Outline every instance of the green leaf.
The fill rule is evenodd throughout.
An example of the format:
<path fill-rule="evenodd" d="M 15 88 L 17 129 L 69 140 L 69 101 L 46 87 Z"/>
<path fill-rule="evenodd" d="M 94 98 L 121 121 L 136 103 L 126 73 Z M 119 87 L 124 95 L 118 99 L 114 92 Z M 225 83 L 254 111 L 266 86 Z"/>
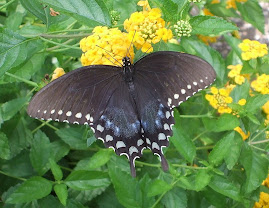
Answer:
<path fill-rule="evenodd" d="M 241 56 L 241 51 L 238 46 L 241 42 L 241 40 L 239 39 L 226 34 L 224 34 L 224 37 L 227 42 L 231 47 L 233 52 L 235 52 L 238 57 L 240 58 Z"/>
<path fill-rule="evenodd" d="M 218 208 L 225 208 L 229 207 L 227 205 L 227 197 L 215 191 L 209 187 L 205 187 L 207 188 L 201 192 L 201 193 L 209 203 Z"/>
<path fill-rule="evenodd" d="M 244 168 L 245 169 L 247 178 L 245 184 L 243 185 L 243 189 L 245 193 L 250 193 L 261 185 L 262 181 L 267 177 L 268 171 L 268 161 L 265 156 L 262 155 L 256 152 L 250 147 L 246 144 L 245 144 L 241 154 L 240 161 Z"/>
<path fill-rule="evenodd" d="M 226 69 L 224 61 L 222 57 L 219 52 L 218 52 L 209 46 L 207 46 L 203 43 L 199 41 L 190 39 L 191 38 L 182 38 L 180 45 L 183 47 L 185 52 L 188 53 L 199 56 L 201 58 L 207 61 L 215 70 L 217 74 L 217 80 L 221 82 L 221 83 L 224 82 L 224 78 Z"/>
<path fill-rule="evenodd" d="M 24 117 L 20 117 L 19 119 L 12 119 L 5 123 L 5 132 L 9 140 L 9 144 L 11 153 L 11 158 L 12 158 L 17 155 L 24 149 L 29 146 L 33 137 L 32 132 L 29 130 L 25 120 Z"/>
<path fill-rule="evenodd" d="M 170 140 L 176 148 L 179 153 L 189 162 L 192 163 L 194 158 L 196 155 L 196 148 L 193 142 L 188 135 L 180 125 L 177 125 L 173 126 L 173 136 Z M 175 111 L 174 110 L 176 123 L 180 124 L 180 120 L 179 115 L 177 111 Z"/>
<path fill-rule="evenodd" d="M 248 22 L 252 24 L 255 27 L 261 32 L 264 34 L 264 29 L 265 21 L 263 13 L 263 11 L 257 0 L 250 0 L 243 3 L 236 2 L 237 8 L 238 10 L 241 14 L 243 19 Z M 253 15 L 254 14 L 256 15 Z"/>
<path fill-rule="evenodd" d="M 84 133 L 83 127 L 75 128 L 76 127 L 72 128 L 63 128 L 56 131 L 56 134 L 66 143 L 73 149 L 75 149 L 82 150 L 87 149 L 87 144 L 86 139 Z"/>
<path fill-rule="evenodd" d="M 223 195 L 227 196 L 237 201 L 241 201 L 242 199 L 241 195 L 240 194 L 240 188 L 236 186 L 230 181 L 225 177 L 223 176 L 218 175 L 214 175 L 211 179 L 211 181 L 209 184 L 210 187 L 217 192 L 222 194 Z"/>
<path fill-rule="evenodd" d="M 233 142 L 235 134 L 235 131 L 233 131 L 225 135 L 222 139 L 218 141 L 213 149 L 210 153 L 208 158 L 210 163 L 215 165 L 219 165 L 230 152 L 231 145 Z"/>
<path fill-rule="evenodd" d="M 44 63 L 45 55 L 44 53 L 39 53 L 34 55 L 28 60 L 28 61 L 16 67 L 10 69 L 9 72 L 10 73 L 24 79 L 30 80 L 30 79 L 35 73 L 39 71 Z M 7 75 L 4 75 L 4 81 L 11 83 L 12 82 L 22 82 L 22 81 L 15 78 L 11 77 Z"/>
<path fill-rule="evenodd" d="M 4 75 L 5 72 L 9 70 L 9 69 L 17 66 L 22 63 L 28 59 L 39 50 L 40 50 L 42 46 L 42 42 L 40 40 L 34 39 L 27 39 L 23 37 L 18 34 L 7 29 L 2 29 L 1 27 L 0 32 L 0 77 Z"/>
<path fill-rule="evenodd" d="M 175 13 L 176 15 L 178 11 L 178 6 L 174 1 L 170 0 L 149 0 L 150 5 L 152 5 L 156 6 L 156 7 L 161 9 L 165 20 L 169 22 L 175 22 L 177 17 L 176 17 Z"/>
<path fill-rule="evenodd" d="M 65 183 L 67 186 L 73 189 L 78 190 L 89 190 L 98 188 L 103 187 L 107 187 L 110 183 L 107 173 L 106 173 L 99 171 L 93 171 L 77 170 L 79 171 L 74 171 L 66 178 Z"/>
<path fill-rule="evenodd" d="M 59 0 L 43 0 L 43 3 L 48 5 L 54 8 L 55 11 L 63 12 L 64 13 L 71 16 L 80 22 L 85 23 L 83 24 L 91 26 L 96 25 L 106 25 L 110 26 L 111 22 L 109 12 L 105 4 L 102 0 L 90 0 L 92 1 L 84 0 L 77 0 L 74 4 L 73 0 L 67 0 L 63 1 Z"/>
<path fill-rule="evenodd" d="M 7 198 L 6 203 L 16 204 L 17 203 L 25 203 L 30 202 L 34 200 L 40 199 L 50 194 L 50 193 L 52 189 L 52 183 L 46 179 L 38 176 L 36 176 L 29 179 L 22 184 Z"/>
<path fill-rule="evenodd" d="M 20 0 L 21 3 L 25 9 L 26 9 L 38 18 L 44 23 L 45 23 L 48 27 L 51 21 L 51 15 L 48 15 L 49 11 L 49 8 L 47 7 L 38 0 Z"/>
<path fill-rule="evenodd" d="M 174 187 L 174 188 L 166 193 L 162 199 L 162 204 L 167 208 L 187 208 L 187 197 L 186 192 L 185 190 L 178 187 Z"/>
<path fill-rule="evenodd" d="M 250 85 L 248 81 L 247 80 L 241 85 L 236 85 L 236 87 L 231 91 L 230 95 L 233 99 L 233 102 L 236 103 L 241 99 L 247 99 L 249 96 Z"/>
<path fill-rule="evenodd" d="M 27 97 L 20 97 L 22 98 L 17 98 L 9 101 L 3 104 L 2 104 L 1 108 L 2 112 L 2 118 L 5 122 L 6 121 L 12 118 L 15 114 L 19 112 L 23 106 L 27 103 L 29 98 Z"/>
<path fill-rule="evenodd" d="M 113 184 L 116 194 L 117 197 L 119 201 L 124 207 L 131 208 L 140 208 L 142 204 L 141 197 L 142 194 L 140 188 L 139 190 L 139 185 L 136 179 L 132 178 L 130 174 L 121 170 L 117 165 L 118 164 L 110 162 L 108 163 L 109 171 L 109 175 Z"/>
<path fill-rule="evenodd" d="M 165 181 L 158 179 L 156 180 L 155 180 L 149 185 L 148 190 L 147 196 L 150 197 L 165 193 L 166 192 L 172 188 L 172 185 L 165 182 Z"/>
<path fill-rule="evenodd" d="M 194 34 L 201 34 L 207 36 L 212 35 L 216 36 L 225 33 L 239 29 L 235 26 L 235 25 L 219 17 L 211 16 L 205 16 L 199 15 L 190 19 L 190 24 L 191 24 L 193 29 L 192 32 Z"/>
<path fill-rule="evenodd" d="M 200 191 L 206 187 L 209 183 L 211 178 L 211 176 L 208 172 L 208 171 L 209 170 L 201 169 L 197 171 L 195 181 L 195 189 L 196 191 Z"/>
<path fill-rule="evenodd" d="M 2 132 L 0 132 L 0 158 L 5 159 L 3 160 L 8 160 L 10 156 L 10 151 L 9 147 L 8 140 L 7 136 Z"/>
<path fill-rule="evenodd" d="M 242 145 L 243 141 L 241 135 L 238 134 L 240 133 L 235 132 L 234 138 L 232 140 L 228 140 L 231 142 L 228 144 L 227 144 L 230 148 L 230 150 L 229 150 L 224 158 L 226 164 L 228 169 L 231 170 L 238 161 L 238 160 L 240 156 Z"/>
<path fill-rule="evenodd" d="M 82 160 L 77 163 L 76 170 L 93 170 L 98 168 L 104 165 L 109 161 L 111 157 L 114 152 L 110 149 L 103 149 L 101 150 L 100 150 L 92 156 L 93 157 L 87 158 Z"/>
<path fill-rule="evenodd" d="M 43 132 L 39 130 L 40 131 L 37 131 L 32 142 L 32 144 L 30 152 L 30 158 L 32 165 L 39 175 L 43 175 L 47 170 L 47 168 L 46 166 L 49 161 L 50 155 L 50 142 L 48 137 Z"/>
<path fill-rule="evenodd" d="M 215 119 L 211 118 L 203 118 L 202 120 L 205 126 L 208 131 L 219 132 L 230 130 L 232 130 L 236 127 L 240 125 L 240 123 L 237 117 L 233 115 L 229 114 L 222 114 L 219 118 Z"/>
<path fill-rule="evenodd" d="M 245 106 L 245 110 L 250 113 L 256 113 L 257 110 L 261 109 L 261 108 L 269 99 L 269 95 L 255 95 L 257 96 L 250 97 L 247 101 L 246 105 Z"/>
<path fill-rule="evenodd" d="M 68 195 L 67 186 L 64 184 L 57 184 L 54 186 L 54 190 L 58 198 L 63 205 L 66 206 L 66 203 Z"/>
<path fill-rule="evenodd" d="M 63 173 L 60 167 L 54 160 L 50 158 L 49 160 L 50 164 L 51 170 L 56 181 L 60 181 L 63 177 Z"/>

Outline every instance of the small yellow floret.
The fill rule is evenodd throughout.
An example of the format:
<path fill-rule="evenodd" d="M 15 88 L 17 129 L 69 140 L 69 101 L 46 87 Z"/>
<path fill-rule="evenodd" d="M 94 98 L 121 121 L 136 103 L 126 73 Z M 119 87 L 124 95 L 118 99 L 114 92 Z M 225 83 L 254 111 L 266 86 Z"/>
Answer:
<path fill-rule="evenodd" d="M 65 74 L 65 72 L 63 68 L 59 68 L 59 67 L 55 69 L 53 73 L 51 81 L 52 81 L 60 77 Z"/>

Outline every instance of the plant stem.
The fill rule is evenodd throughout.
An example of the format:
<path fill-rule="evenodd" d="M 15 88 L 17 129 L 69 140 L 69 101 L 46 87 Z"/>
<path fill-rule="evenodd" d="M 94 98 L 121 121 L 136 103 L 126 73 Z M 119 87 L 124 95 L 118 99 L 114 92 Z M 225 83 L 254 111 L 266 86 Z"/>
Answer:
<path fill-rule="evenodd" d="M 208 167 L 197 167 L 184 165 L 176 164 L 172 164 L 172 166 L 176 167 L 180 167 L 190 169 L 208 169 Z"/>
<path fill-rule="evenodd" d="M 55 38 L 59 39 L 66 38 L 81 38 L 91 35 L 90 33 L 85 33 L 83 34 L 64 34 L 58 35 L 44 34 L 40 34 L 39 37 L 48 38 Z"/>
<path fill-rule="evenodd" d="M 254 142 L 250 142 L 250 144 L 256 144 L 265 143 L 269 142 L 269 139 L 265 139 L 267 140 L 263 140 Z"/>
<path fill-rule="evenodd" d="M 180 115 L 180 117 L 185 118 L 199 118 L 206 117 L 213 118 L 213 116 L 209 114 L 204 114 L 202 115 Z"/>
<path fill-rule="evenodd" d="M 54 51 L 59 48 L 62 47 L 58 45 L 50 48 L 47 48 L 46 51 Z M 67 44 L 73 41 L 74 40 L 70 39 L 66 41 L 62 44 Z M 63 49 L 65 50 L 70 50 L 65 48 Z M 60 50 L 64 50 L 62 49 L 60 49 Z"/>
<path fill-rule="evenodd" d="M 269 127 L 268 125 L 267 127 L 262 130 L 251 139 L 248 143 L 251 144 L 252 142 L 253 141 L 262 133 L 268 129 Z"/>
<path fill-rule="evenodd" d="M 70 48 L 80 50 L 80 48 L 78 47 L 73 46 L 60 43 L 50 40 L 47 39 L 40 36 L 39 38 L 43 40 L 44 41 L 57 45 L 62 46 L 68 48 Z"/>
<path fill-rule="evenodd" d="M 175 186 L 175 184 L 181 179 L 178 179 L 171 184 L 172 188 L 168 190 L 161 194 L 161 195 L 156 201 L 151 208 L 152 208 L 156 207 L 165 194 Z"/>
<path fill-rule="evenodd" d="M 5 72 L 5 74 L 16 79 L 28 84 L 35 87 L 38 87 L 38 84 L 36 83 L 25 79 L 17 76 L 8 72 Z"/>
<path fill-rule="evenodd" d="M 6 176 L 20 180 L 25 181 L 27 180 L 24 178 L 17 177 L 9 174 L 9 173 L 4 172 L 0 170 L 0 174 L 6 175 Z"/>
<path fill-rule="evenodd" d="M 160 168 L 162 166 L 159 164 L 152 164 L 139 161 L 135 161 L 136 165 L 137 164 L 143 165 L 151 167 L 156 167 Z"/>
<path fill-rule="evenodd" d="M 7 3 L 0 7 L 0 11 L 1 10 L 11 4 L 17 0 L 12 0 L 8 2 Z"/>
<path fill-rule="evenodd" d="M 208 132 L 206 129 L 205 131 L 201 133 L 191 140 L 193 141 L 193 142 L 197 140 L 199 137 Z"/>
<path fill-rule="evenodd" d="M 210 146 L 196 147 L 196 150 L 199 150 L 210 149 L 214 148 L 214 145 L 210 145 Z"/>

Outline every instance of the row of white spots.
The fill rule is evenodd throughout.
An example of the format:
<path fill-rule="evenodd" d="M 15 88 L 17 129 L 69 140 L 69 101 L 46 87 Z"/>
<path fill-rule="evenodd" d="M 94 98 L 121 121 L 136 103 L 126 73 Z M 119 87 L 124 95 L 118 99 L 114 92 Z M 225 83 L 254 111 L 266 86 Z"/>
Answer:
<path fill-rule="evenodd" d="M 87 114 L 85 117 L 86 119 L 91 121 L 92 123 L 93 121 L 93 117 L 90 116 L 90 114 Z M 82 118 L 82 112 L 81 114 L 80 112 L 76 114 L 75 117 L 78 118 Z M 70 117 L 72 114 L 71 110 L 70 112 L 69 110 L 66 114 L 66 116 Z M 63 113 L 62 109 L 61 111 L 60 109 L 58 112 L 58 115 L 62 115 Z M 53 109 L 52 111 L 51 109 L 51 114 L 54 114 L 55 113 L 55 109 Z M 46 109 L 44 112 L 44 115 L 47 111 Z M 40 110 L 37 111 L 40 112 Z"/>

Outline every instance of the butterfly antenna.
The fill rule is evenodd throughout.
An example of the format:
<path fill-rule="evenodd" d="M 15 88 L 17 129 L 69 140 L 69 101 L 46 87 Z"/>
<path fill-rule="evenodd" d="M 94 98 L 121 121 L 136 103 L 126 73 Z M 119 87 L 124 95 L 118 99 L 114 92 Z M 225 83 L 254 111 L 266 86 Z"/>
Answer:
<path fill-rule="evenodd" d="M 127 53 L 131 59 L 130 49 L 133 43 L 134 38 L 136 33 L 136 29 L 135 31 L 132 38 L 130 45 L 126 52 L 126 55 L 124 56 L 127 56 Z"/>
<path fill-rule="evenodd" d="M 109 53 L 109 51 L 104 48 L 101 47 L 97 45 L 96 46 L 102 49 L 111 57 L 113 58 L 111 59 L 113 59 L 120 64 L 120 66 L 124 67 L 123 66 L 123 65 Z M 114 64 L 113 61 L 112 63 Z M 109 59 L 108 58 L 108 60 L 109 60 Z M 111 61 L 111 60 L 110 59 L 110 61 Z"/>

